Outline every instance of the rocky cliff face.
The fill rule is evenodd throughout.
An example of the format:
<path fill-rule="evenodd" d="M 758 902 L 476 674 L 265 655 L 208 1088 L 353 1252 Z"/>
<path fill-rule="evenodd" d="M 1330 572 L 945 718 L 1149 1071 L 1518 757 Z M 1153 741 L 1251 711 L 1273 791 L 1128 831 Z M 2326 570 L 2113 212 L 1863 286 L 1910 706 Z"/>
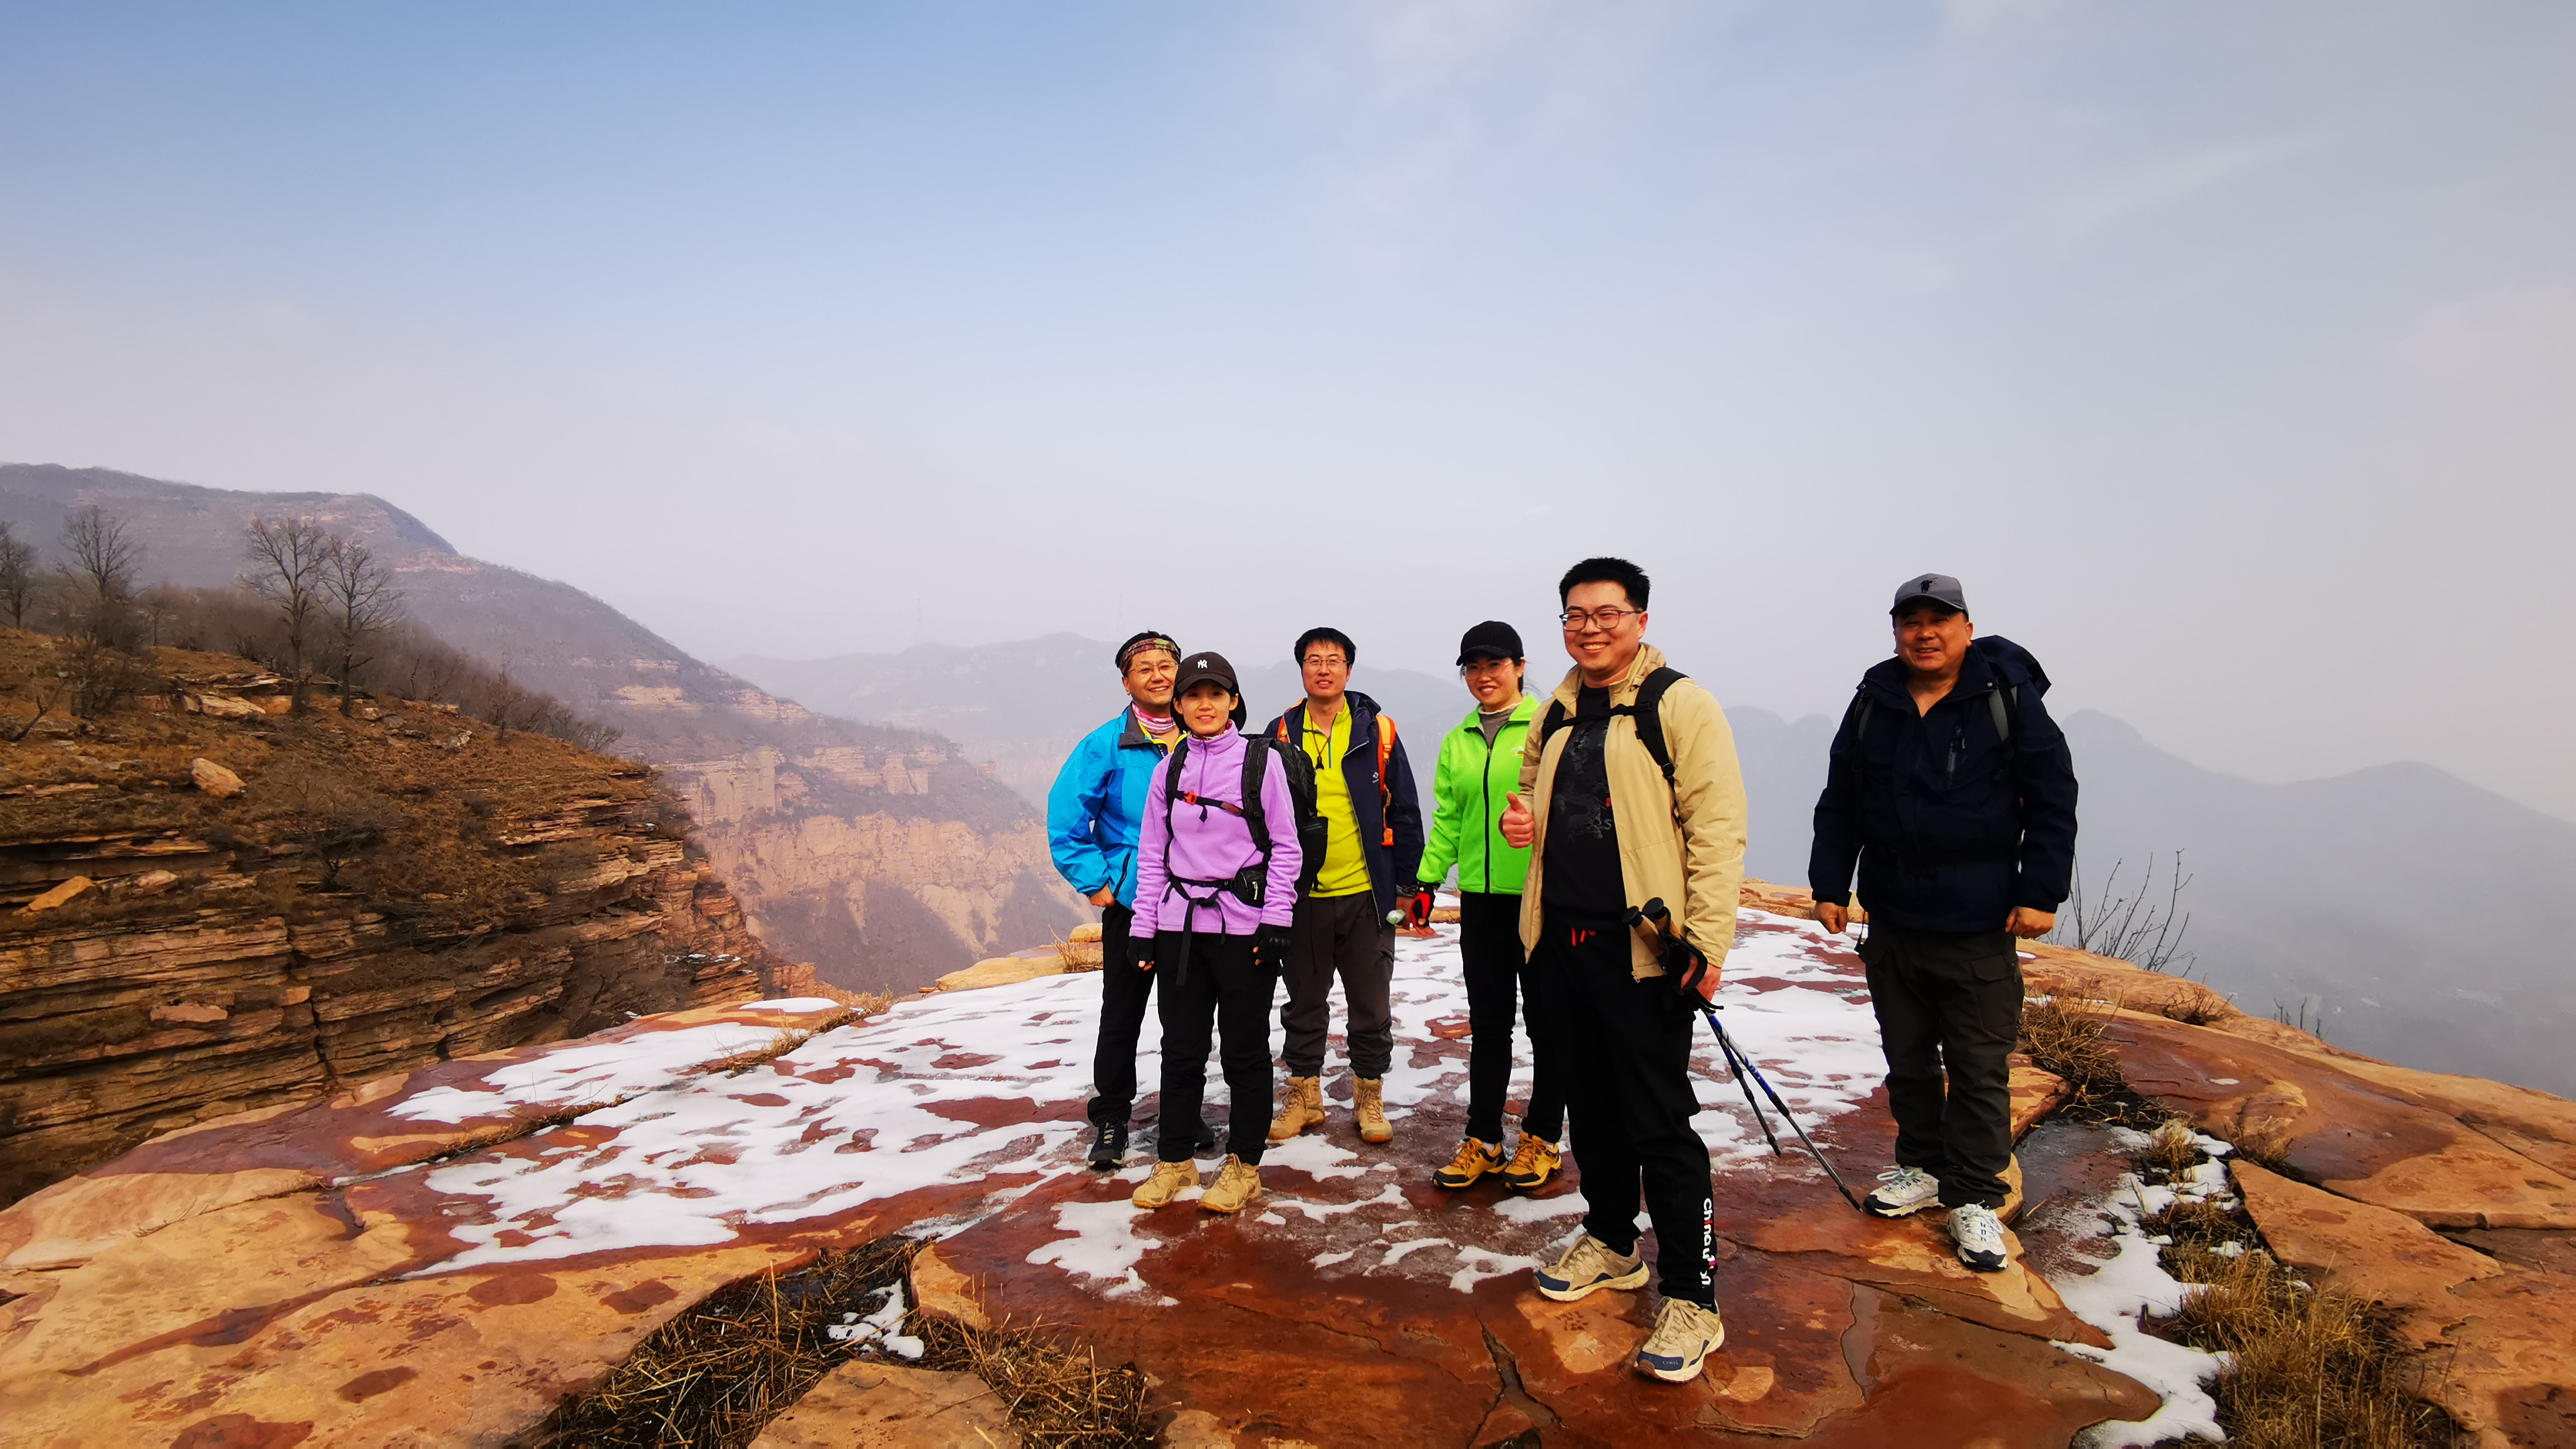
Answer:
<path fill-rule="evenodd" d="M 148 1138 L 206 1118 L 308 1098 L 405 1068 L 594 1031 L 637 1015 L 750 998 L 798 979 L 774 966 L 713 869 L 675 837 L 675 810 L 639 765 L 416 706 L 286 717 L 278 685 L 235 659 L 155 650 L 154 678 L 177 686 L 88 722 L 51 718 L 0 751 L 0 1200 L 10 1199 Z M 52 667 L 62 641 L 0 630 L 0 690 Z"/>
<path fill-rule="evenodd" d="M 146 549 L 142 576 L 197 586 L 228 586 L 240 568 L 239 535 L 253 514 L 307 516 L 368 543 L 394 567 L 410 614 L 451 644 L 509 669 L 517 682 L 555 694 L 579 713 L 622 728 L 620 752 L 667 769 L 698 817 L 696 842 L 737 889 L 751 925 L 781 957 L 814 963 L 823 980 L 857 990 L 908 990 L 982 956 L 1066 930 L 1088 914 L 1046 864 L 1041 816 L 937 734 L 824 717 L 700 662 L 601 601 L 568 586 L 462 556 L 414 517 L 368 494 L 263 494 L 201 488 L 104 470 L 0 465 L 0 516 L 22 523 L 22 536 L 50 541 L 71 509 L 93 503 L 125 517 Z"/>

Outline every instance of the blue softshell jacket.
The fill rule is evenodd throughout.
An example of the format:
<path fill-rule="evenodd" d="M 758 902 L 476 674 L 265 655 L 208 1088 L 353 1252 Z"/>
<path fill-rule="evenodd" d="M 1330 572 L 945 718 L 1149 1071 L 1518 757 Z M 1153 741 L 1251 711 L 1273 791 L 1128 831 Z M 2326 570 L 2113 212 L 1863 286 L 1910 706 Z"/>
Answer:
<path fill-rule="evenodd" d="M 1047 818 L 1051 857 L 1061 876 L 1085 898 L 1106 886 L 1113 887 L 1118 905 L 1132 909 L 1137 882 L 1135 861 L 1146 797 L 1153 772 L 1166 757 L 1164 750 L 1142 731 L 1129 708 L 1084 736 L 1066 761 L 1049 792 Z"/>
<path fill-rule="evenodd" d="M 1831 747 L 1828 781 L 1815 809 L 1809 880 L 1816 900 L 1848 905 L 1857 863 L 1859 895 L 1872 920 L 1910 929 L 1961 933 L 1999 931 L 2017 905 L 2053 912 L 2068 894 L 2076 842 L 2078 785 L 2067 741 L 2040 698 L 2048 683 L 2034 659 L 2008 640 L 1985 636 L 1970 649 L 1952 692 L 1919 716 L 1908 690 L 1903 662 L 1888 658 L 1867 671 Z M 2007 689 L 2013 738 L 2009 747 L 1996 731 L 1990 696 Z"/>

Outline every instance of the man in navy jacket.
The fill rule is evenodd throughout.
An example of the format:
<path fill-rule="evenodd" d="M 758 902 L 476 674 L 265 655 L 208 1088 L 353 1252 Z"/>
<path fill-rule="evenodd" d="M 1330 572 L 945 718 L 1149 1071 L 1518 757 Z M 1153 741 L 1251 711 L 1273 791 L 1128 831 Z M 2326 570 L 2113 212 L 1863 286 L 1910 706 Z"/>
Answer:
<path fill-rule="evenodd" d="M 1363 1141 L 1383 1143 L 1393 1136 L 1383 1109 L 1383 1078 L 1392 1058 L 1391 986 L 1398 891 L 1413 894 L 1425 837 L 1412 772 L 1392 722 L 1367 695 L 1346 689 L 1356 647 L 1341 630 L 1310 628 L 1294 645 L 1307 697 L 1268 726 L 1271 736 L 1306 755 L 1316 771 L 1317 807 L 1327 824 L 1327 845 L 1306 896 L 1297 903 L 1285 979 L 1283 1059 L 1289 1079 L 1284 1106 L 1269 1135 L 1280 1142 L 1324 1124 L 1320 1075 L 1327 1040 L 1329 993 L 1338 975 L 1347 1005 L 1346 1042 L 1354 1078 L 1353 1112 Z"/>
<path fill-rule="evenodd" d="M 1820 923 L 1836 933 L 1846 929 L 1855 864 L 1869 929 L 1860 947 L 1888 1064 L 1887 1088 L 1898 1127 L 1895 1168 L 1865 1202 L 1871 1212 L 1891 1218 L 1942 1205 L 1962 1263 L 1984 1272 L 2003 1269 L 2007 1258 L 1995 1209 L 2005 1203 L 2011 1148 L 2007 1058 L 2017 1038 L 2023 990 L 2016 939 L 2045 935 L 2069 889 L 2076 835 L 2077 784 L 2067 743 L 2041 701 L 2048 679 L 2028 653 L 2000 638 L 1977 639 L 1958 580 L 1928 573 L 1900 585 L 1891 611 L 1897 656 L 1867 670 L 1831 747 L 1828 781 L 1816 807 L 1809 874 Z"/>

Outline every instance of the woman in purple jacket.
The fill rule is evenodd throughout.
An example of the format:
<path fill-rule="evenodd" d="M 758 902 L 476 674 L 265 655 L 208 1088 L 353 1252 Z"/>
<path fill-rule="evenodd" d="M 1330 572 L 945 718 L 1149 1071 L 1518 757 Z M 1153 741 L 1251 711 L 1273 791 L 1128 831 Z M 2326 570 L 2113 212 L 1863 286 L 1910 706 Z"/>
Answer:
<path fill-rule="evenodd" d="M 1131 942 L 1137 968 L 1159 971 L 1158 1009 L 1162 1033 L 1161 1121 L 1199 1121 L 1212 1021 L 1223 1033 L 1222 1067 L 1231 1099 L 1227 1158 L 1199 1204 L 1210 1212 L 1238 1212 L 1262 1192 L 1258 1169 L 1271 1115 L 1272 1074 L 1268 1027 L 1276 979 L 1285 955 L 1301 860 L 1294 807 L 1282 764 L 1267 754 L 1260 762 L 1259 803 L 1271 847 L 1265 860 L 1244 816 L 1247 749 L 1270 747 L 1237 732 L 1246 717 L 1234 669 L 1220 654 L 1194 653 L 1181 662 L 1175 684 L 1175 709 L 1188 735 L 1151 779 L 1143 813 Z M 1154 1173 L 1131 1197 L 1139 1208 L 1160 1208 L 1199 1181 L 1188 1134 L 1165 1133 Z"/>

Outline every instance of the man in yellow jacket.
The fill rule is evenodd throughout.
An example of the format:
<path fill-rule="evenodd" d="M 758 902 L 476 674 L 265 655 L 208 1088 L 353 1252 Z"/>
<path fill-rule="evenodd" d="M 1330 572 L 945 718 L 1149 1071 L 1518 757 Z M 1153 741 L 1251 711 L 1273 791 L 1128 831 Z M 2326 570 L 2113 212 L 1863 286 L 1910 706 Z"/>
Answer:
<path fill-rule="evenodd" d="M 1574 566 L 1559 584 L 1565 644 L 1575 662 L 1525 743 L 1519 787 L 1500 825 L 1508 843 L 1534 848 L 1520 918 L 1530 957 L 1530 988 L 1554 1023 L 1586 1213 L 1584 1234 L 1535 1280 L 1541 1294 L 1560 1301 L 1643 1286 L 1647 1277 L 1634 1220 L 1641 1187 L 1659 1244 L 1660 1314 L 1637 1358 L 1641 1369 L 1672 1382 L 1692 1380 L 1725 1336 L 1715 1299 L 1713 1208 L 1708 1150 L 1689 1120 L 1699 1110 L 1689 1064 L 1698 1007 L 1713 994 L 1735 931 L 1746 833 L 1745 797 L 1730 728 L 1714 697 L 1644 642 L 1649 579 L 1629 561 L 1594 557 Z M 1709 968 L 1689 993 L 1667 974 L 1659 937 L 1627 926 L 1629 911 L 1659 898 Z"/>

